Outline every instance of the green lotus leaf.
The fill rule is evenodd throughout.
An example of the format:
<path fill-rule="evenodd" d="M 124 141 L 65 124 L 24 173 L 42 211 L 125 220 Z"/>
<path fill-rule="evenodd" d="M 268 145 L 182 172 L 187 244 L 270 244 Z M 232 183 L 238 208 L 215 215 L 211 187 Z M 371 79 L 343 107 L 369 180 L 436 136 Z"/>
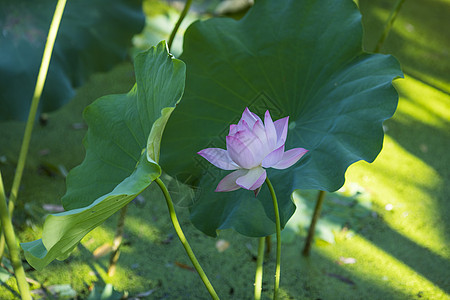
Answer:
<path fill-rule="evenodd" d="M 183 62 L 172 58 L 166 49 L 165 43 L 161 42 L 158 46 L 138 55 L 135 60 L 136 84 L 128 94 L 106 96 L 99 99 L 85 109 L 84 115 L 89 127 L 84 143 L 86 150 L 86 156 L 82 164 L 72 170 L 67 177 L 67 192 L 62 199 L 63 206 L 68 211 L 48 216 L 44 224 L 42 239 L 35 241 L 21 244 L 28 262 L 36 269 L 41 269 L 55 259 L 65 259 L 87 233 L 104 222 L 109 217 L 131 201 L 161 175 L 161 169 L 158 163 L 159 145 L 166 122 L 183 94 L 185 78 L 185 66 Z"/>
<path fill-rule="evenodd" d="M 65 10 L 56 41 L 49 70 L 38 113 L 55 110 L 70 100 L 75 93 L 75 88 L 80 86 L 91 73 L 105 71 L 126 58 L 127 54 L 127 47 L 131 45 L 132 36 L 143 29 L 145 21 L 141 0 L 79 0 L 77 1 L 68 1 Z M 21 0 L 4 0 L 0 12 L 0 26 L 2 30 L 0 37 L 0 101 L 1 104 L 0 120 L 26 120 L 28 113 L 45 44 L 52 17 L 56 4 L 54 0 L 27 1 Z"/>
<path fill-rule="evenodd" d="M 274 119 L 290 116 L 286 149 L 301 147 L 309 150 L 305 157 L 289 169 L 281 171 L 269 169 L 268 174 L 278 194 L 282 225 L 286 223 L 294 211 L 291 195 L 295 189 L 318 189 L 332 192 L 342 187 L 345 172 L 349 165 L 360 160 L 372 162 L 381 150 L 384 135 L 381 123 L 393 115 L 397 105 L 398 97 L 391 80 L 403 76 L 398 63 L 392 56 L 366 53 L 362 51 L 362 29 L 360 13 L 352 0 L 262 0 L 256 2 L 245 17 L 238 21 L 225 18 L 217 18 L 193 23 L 185 34 L 182 60 L 187 64 L 186 88 L 183 100 L 168 122 L 162 146 L 164 150 L 160 161 L 165 171 L 179 180 L 197 185 L 199 191 L 191 212 L 194 225 L 212 237 L 218 229 L 232 228 L 247 236 L 262 236 L 272 234 L 275 229 L 272 201 L 265 187 L 256 199 L 251 191 L 244 190 L 222 193 L 213 192 L 219 181 L 228 173 L 218 169 L 196 154 L 199 150 L 210 147 L 225 148 L 225 137 L 228 133 L 229 125 L 238 121 L 245 107 L 262 116 L 267 108 Z"/>

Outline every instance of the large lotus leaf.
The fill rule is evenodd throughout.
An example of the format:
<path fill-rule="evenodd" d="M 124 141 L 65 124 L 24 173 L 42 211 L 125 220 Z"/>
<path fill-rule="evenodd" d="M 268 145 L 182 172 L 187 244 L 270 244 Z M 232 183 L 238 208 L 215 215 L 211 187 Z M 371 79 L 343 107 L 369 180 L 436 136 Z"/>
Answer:
<path fill-rule="evenodd" d="M 290 197 L 294 189 L 315 189 L 334 191 L 343 185 L 345 172 L 349 165 L 360 160 L 373 161 L 382 148 L 383 136 L 382 122 L 393 115 L 397 105 L 398 96 L 392 85 L 392 80 L 402 75 L 398 62 L 390 55 L 370 54 L 362 52 L 362 36 L 361 15 L 352 0 L 260 0 L 239 22 L 225 17 L 196 22 L 188 28 L 184 40 L 184 51 L 181 58 L 187 65 L 186 91 L 182 102 L 168 123 L 162 146 L 164 150 L 161 162 L 165 171 L 180 180 L 200 185 L 195 205 L 191 209 L 193 223 L 204 232 L 214 236 L 217 229 L 232 228 L 248 236 L 263 236 L 274 232 L 274 215 L 270 196 L 265 188 L 256 199 L 252 192 L 244 190 L 225 193 L 212 192 L 221 178 L 228 173 L 213 167 L 195 152 L 208 147 L 225 148 L 225 139 L 230 124 L 237 122 L 245 107 L 262 116 L 267 108 L 275 119 L 290 116 L 286 149 L 301 147 L 310 150 L 297 164 L 284 171 L 269 169 L 269 175 L 278 194 L 282 225 L 289 219 L 295 208 Z"/>
<path fill-rule="evenodd" d="M 158 163 L 160 142 L 165 125 L 176 104 L 183 94 L 185 77 L 185 66 L 182 61 L 171 58 L 166 49 L 166 44 L 162 42 L 145 53 L 139 54 L 135 60 L 136 84 L 128 94 L 106 96 L 99 99 L 85 109 L 84 116 L 89 126 L 84 142 L 86 149 L 86 157 L 82 164 L 71 171 L 67 178 L 67 193 L 62 199 L 64 207 L 69 211 L 48 216 L 44 225 L 42 239 L 21 245 L 28 261 L 35 269 L 41 269 L 56 258 L 65 259 L 82 238 L 91 230 L 102 223 L 111 215 L 128 203 L 150 185 L 152 181 L 161 175 L 161 169 Z"/>
<path fill-rule="evenodd" d="M 142 30 L 145 20 L 141 5 L 142 0 L 79 0 L 77 1 L 68 1 L 65 10 L 56 41 L 39 111 L 51 111 L 66 103 L 74 94 L 74 88 L 80 86 L 88 76 L 94 72 L 105 71 L 127 56 L 127 46 L 131 44 L 131 37 Z M 0 38 L 0 120 L 9 120 L 14 119 L 25 120 L 27 116 L 51 20 L 56 4 L 55 0 L 26 1 L 20 0 L 7 0 L 2 2 L 0 12 L 0 27 L 2 31 Z"/>

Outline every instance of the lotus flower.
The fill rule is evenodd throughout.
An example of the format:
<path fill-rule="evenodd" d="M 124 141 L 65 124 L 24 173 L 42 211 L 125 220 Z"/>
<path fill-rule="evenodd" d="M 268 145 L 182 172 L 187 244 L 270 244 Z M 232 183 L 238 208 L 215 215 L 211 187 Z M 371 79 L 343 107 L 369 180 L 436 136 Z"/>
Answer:
<path fill-rule="evenodd" d="M 301 148 L 295 148 L 285 152 L 285 145 L 287 134 L 289 116 L 273 122 L 268 110 L 265 114 L 264 122 L 247 108 L 243 112 L 242 117 L 238 123 L 230 125 L 229 135 L 226 138 L 226 143 L 227 149 L 215 148 L 208 148 L 197 152 L 212 164 L 221 169 L 226 170 L 236 170 L 223 178 L 219 183 L 215 191 L 220 192 L 232 191 L 242 188 L 255 191 L 255 196 L 266 179 L 266 172 L 265 168 L 285 169 L 295 164 L 308 150 Z"/>

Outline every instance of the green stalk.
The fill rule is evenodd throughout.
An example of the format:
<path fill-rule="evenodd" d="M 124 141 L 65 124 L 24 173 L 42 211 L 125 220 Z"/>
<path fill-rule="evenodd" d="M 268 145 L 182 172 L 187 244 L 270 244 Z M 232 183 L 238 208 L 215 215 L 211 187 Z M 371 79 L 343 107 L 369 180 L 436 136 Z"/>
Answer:
<path fill-rule="evenodd" d="M 172 44 L 176 34 L 183 20 L 187 14 L 187 12 L 188 12 L 192 2 L 192 0 L 186 0 L 185 6 L 184 7 L 180 15 L 178 20 L 173 29 L 169 38 L 168 44 L 168 48 L 171 49 Z"/>
<path fill-rule="evenodd" d="M 269 254 L 270 254 L 271 250 L 271 236 L 267 236 L 265 239 L 267 249 L 266 247 L 266 253 Z"/>
<path fill-rule="evenodd" d="M 66 0 L 58 0 L 50 27 L 47 39 L 35 88 L 26 125 L 18 162 L 13 182 L 9 199 L 9 214 L 12 216 L 14 210 L 14 206 L 17 199 L 24 168 L 28 151 L 37 110 L 45 82 L 52 53 L 59 26 L 64 10 Z M 3 255 L 5 243 L 3 234 L 0 238 L 0 260 Z"/>
<path fill-rule="evenodd" d="M 263 271 L 264 251 L 266 238 L 262 236 L 259 240 L 258 251 L 257 261 L 257 265 L 255 277 L 255 282 L 254 299 L 256 300 L 260 300 L 261 298 L 262 283 Z"/>
<path fill-rule="evenodd" d="M 281 254 L 281 229 L 279 212 L 277 200 L 275 192 L 273 186 L 267 176 L 266 178 L 266 183 L 268 187 L 272 197 L 274 209 L 276 225 L 277 248 L 276 251 L 276 267 L 275 278 L 274 293 L 273 298 L 274 300 L 278 299 L 278 292 L 280 280 L 280 276 Z"/>
<path fill-rule="evenodd" d="M 305 256 L 309 256 L 310 252 L 311 245 L 314 235 L 315 231 L 315 227 L 320 215 L 320 213 L 323 201 L 325 197 L 326 192 L 324 191 L 319 191 L 318 197 L 313 215 L 310 226 L 308 231 L 308 235 L 306 241 L 303 251 L 303 255 Z"/>
<path fill-rule="evenodd" d="M 49 31 L 47 39 L 35 88 L 27 121 L 25 131 L 19 156 L 18 164 L 16 170 L 9 201 L 9 213 L 12 214 L 17 196 L 25 164 L 28 151 L 37 110 L 44 86 L 54 45 L 62 16 L 65 8 L 66 0 L 58 0 Z"/>
<path fill-rule="evenodd" d="M 22 263 L 19 250 L 11 219 L 6 203 L 6 198 L 3 185 L 2 177 L 0 171 L 0 213 L 1 223 L 8 248 L 9 250 L 11 262 L 14 269 L 14 271 L 20 293 L 23 300 L 32 300 L 31 296 Z"/>
<path fill-rule="evenodd" d="M 166 187 L 159 177 L 155 181 L 158 185 L 163 193 L 168 207 L 171 220 L 173 224 L 175 230 L 182 244 L 194 267 L 197 271 L 200 277 L 211 296 L 211 299 L 218 300 L 219 298 L 209 280 L 199 263 L 194 254 L 184 234 L 178 221 L 172 200 L 170 195 Z"/>
<path fill-rule="evenodd" d="M 126 205 L 121 209 L 120 213 L 119 218 L 117 225 L 115 237 L 113 242 L 112 251 L 110 258 L 109 265 L 107 273 L 110 277 L 114 275 L 115 274 L 116 266 L 118 260 L 120 256 L 120 247 L 122 243 L 123 237 L 124 227 L 126 215 L 128 207 L 128 205 Z"/>
<path fill-rule="evenodd" d="M 379 53 L 384 43 L 384 42 L 388 35 L 397 16 L 405 0 L 397 0 L 397 2 L 395 5 L 388 18 L 385 25 L 384 30 L 380 38 L 377 43 L 376 47 L 374 51 L 375 53 Z"/>

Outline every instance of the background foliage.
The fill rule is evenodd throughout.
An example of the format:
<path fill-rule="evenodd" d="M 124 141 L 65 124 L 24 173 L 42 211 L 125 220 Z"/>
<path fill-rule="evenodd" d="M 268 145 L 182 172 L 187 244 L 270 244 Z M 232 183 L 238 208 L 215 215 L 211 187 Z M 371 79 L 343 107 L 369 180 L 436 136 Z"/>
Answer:
<path fill-rule="evenodd" d="M 132 36 L 142 30 L 145 20 L 141 8 L 142 2 L 138 0 L 114 0 L 110 1 L 98 0 L 69 1 L 65 10 L 56 42 L 49 70 L 38 113 L 52 111 L 66 103 L 74 96 L 76 88 L 83 84 L 91 73 L 108 70 L 126 57 Z M 31 2 L 27 1 L 5 0 L 0 11 L 0 26 L 2 30 L 0 37 L 0 52 L 2 56 L 0 62 L 0 120 L 25 120 L 28 115 L 28 109 L 30 105 L 51 19 L 56 4 L 53 0 L 35 1 Z"/>

